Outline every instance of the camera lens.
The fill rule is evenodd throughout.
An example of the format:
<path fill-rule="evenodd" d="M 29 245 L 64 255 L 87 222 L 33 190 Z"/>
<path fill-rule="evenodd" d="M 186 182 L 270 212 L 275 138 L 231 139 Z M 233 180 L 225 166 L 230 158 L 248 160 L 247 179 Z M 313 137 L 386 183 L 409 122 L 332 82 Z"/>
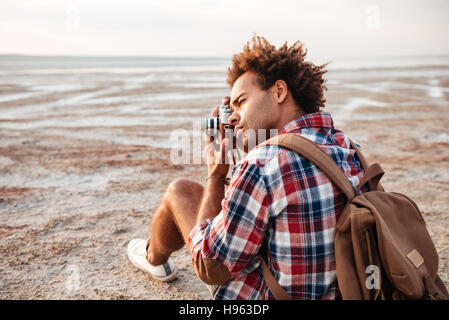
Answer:
<path fill-rule="evenodd" d="M 218 137 L 219 133 L 219 118 L 217 117 L 213 117 L 209 118 L 206 118 L 205 121 L 205 130 L 208 135 L 214 137 Z"/>

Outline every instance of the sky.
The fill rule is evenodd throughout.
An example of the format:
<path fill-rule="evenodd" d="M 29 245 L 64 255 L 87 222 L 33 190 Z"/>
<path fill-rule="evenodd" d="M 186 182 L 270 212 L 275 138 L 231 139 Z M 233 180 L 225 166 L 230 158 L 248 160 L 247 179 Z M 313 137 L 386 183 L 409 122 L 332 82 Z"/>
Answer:
<path fill-rule="evenodd" d="M 449 54 L 449 1 L 445 0 L 276 0 L 122 0 L 0 0 L 0 54 L 71 55 L 138 56 L 226 57 L 240 51 L 253 34 L 264 36 L 277 47 L 286 41 L 292 43 L 298 40 L 304 43 L 310 55 L 317 57 L 431 55 Z"/>

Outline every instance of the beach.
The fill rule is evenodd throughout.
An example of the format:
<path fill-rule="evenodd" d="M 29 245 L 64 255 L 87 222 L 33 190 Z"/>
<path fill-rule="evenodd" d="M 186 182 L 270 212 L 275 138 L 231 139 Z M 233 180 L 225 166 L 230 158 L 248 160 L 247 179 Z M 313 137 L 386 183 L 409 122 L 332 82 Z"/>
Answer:
<path fill-rule="evenodd" d="M 173 150 L 179 143 L 172 133 L 182 129 L 193 137 L 200 135 L 199 124 L 229 91 L 226 81 L 227 59 L 109 59 L 64 59 L 13 57 L 0 57 L 0 299 L 210 299 L 209 291 L 193 272 L 189 253 L 186 247 L 171 256 L 179 270 L 178 279 L 169 283 L 161 283 L 135 268 L 126 257 L 126 246 L 131 239 L 148 237 L 152 217 L 168 184 L 176 178 L 188 178 L 204 184 L 207 171 L 204 163 L 178 163 L 173 161 Z M 335 62 L 335 68 L 330 63 L 327 77 L 326 107 L 322 110 L 332 114 L 335 126 L 360 144 L 369 163 L 379 162 L 386 172 L 381 181 L 386 190 L 404 193 L 413 199 L 419 206 L 439 255 L 439 274 L 449 288 L 449 65 L 447 57 L 427 58 L 403 64 L 393 59 L 381 64 L 359 62 L 355 64 Z"/>

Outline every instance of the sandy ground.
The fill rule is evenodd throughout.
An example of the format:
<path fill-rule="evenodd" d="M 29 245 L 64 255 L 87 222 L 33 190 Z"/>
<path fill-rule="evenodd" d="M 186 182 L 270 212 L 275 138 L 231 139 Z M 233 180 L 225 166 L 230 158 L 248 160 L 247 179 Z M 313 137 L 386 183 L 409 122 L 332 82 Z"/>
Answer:
<path fill-rule="evenodd" d="M 226 91 L 212 88 L 183 90 L 189 94 L 208 92 L 207 98 L 180 100 L 158 100 L 145 104 L 146 94 L 170 93 L 172 89 L 152 83 L 131 89 L 123 88 L 122 77 L 111 78 L 106 75 L 95 76 L 96 81 L 76 78 L 71 82 L 91 84 L 91 88 L 65 90 L 40 94 L 27 91 L 20 83 L 26 76 L 21 74 L 8 77 L 0 87 L 0 169 L 0 299 L 210 299 L 209 292 L 193 272 L 188 252 L 185 248 L 172 255 L 180 271 L 177 279 L 170 283 L 158 282 L 132 266 L 126 257 L 126 245 L 132 238 L 148 236 L 152 216 L 166 187 L 171 180 L 181 177 L 203 182 L 206 171 L 204 165 L 172 164 L 167 143 L 170 131 L 179 128 L 192 129 L 191 118 L 201 119 Z M 336 126 L 361 143 L 368 161 L 381 163 L 386 172 L 382 182 L 387 190 L 405 193 L 416 201 L 421 210 L 440 257 L 439 275 L 449 287 L 449 77 L 436 75 L 407 77 L 380 73 L 373 76 L 337 74 L 330 74 L 327 110 L 335 116 Z M 34 78 L 44 83 L 65 83 L 68 77 L 51 75 Z M 134 104 L 118 98 L 135 97 Z M 143 75 L 125 75 L 129 79 L 137 79 Z M 176 116 L 182 120 L 168 121 Z M 16 98 L 3 98 L 14 94 Z"/>

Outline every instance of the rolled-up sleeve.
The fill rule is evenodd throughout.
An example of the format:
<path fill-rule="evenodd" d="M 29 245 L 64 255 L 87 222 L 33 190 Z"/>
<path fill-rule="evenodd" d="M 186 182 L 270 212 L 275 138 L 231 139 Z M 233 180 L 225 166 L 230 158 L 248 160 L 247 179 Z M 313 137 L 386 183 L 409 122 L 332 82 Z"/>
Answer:
<path fill-rule="evenodd" d="M 257 267 L 258 263 L 251 268 L 251 263 L 257 261 L 256 256 L 264 240 L 268 222 L 268 194 L 263 173 L 261 172 L 263 168 L 255 164 L 250 164 L 243 162 L 234 174 L 229 188 L 221 204 L 223 209 L 215 218 L 202 221 L 193 228 L 191 232 L 188 246 L 192 256 L 193 265 L 196 273 L 204 282 L 211 284 L 222 284 L 242 272 L 250 272 Z"/>

